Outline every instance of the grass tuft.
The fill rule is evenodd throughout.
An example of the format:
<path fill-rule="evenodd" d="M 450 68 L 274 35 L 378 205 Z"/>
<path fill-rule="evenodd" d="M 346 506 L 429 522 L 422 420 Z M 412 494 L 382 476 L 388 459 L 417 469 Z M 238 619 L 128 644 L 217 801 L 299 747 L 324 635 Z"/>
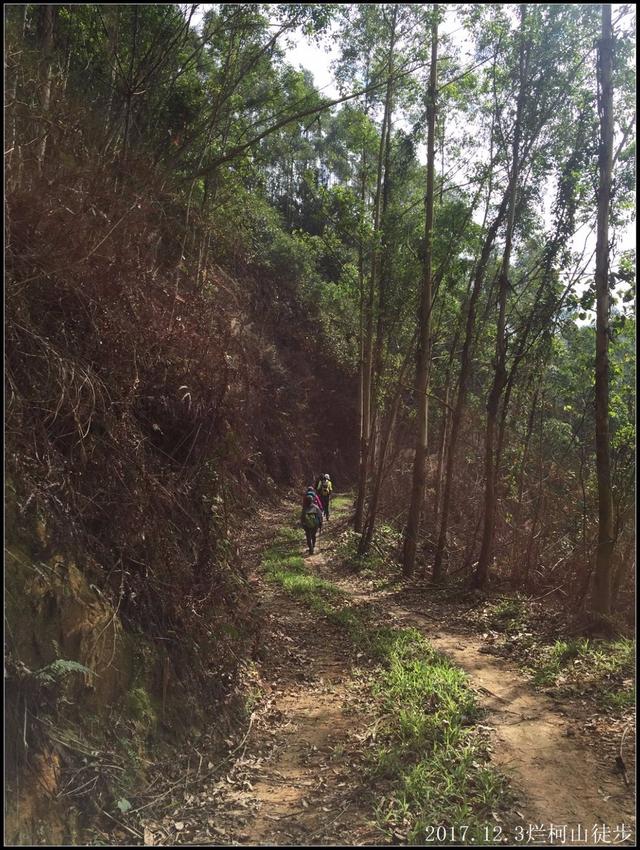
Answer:
<path fill-rule="evenodd" d="M 494 605 L 490 605 L 485 616 L 485 622 L 488 627 L 501 632 L 515 632 L 522 629 L 526 615 L 526 611 L 525 602 L 520 599 L 513 597 L 501 601 Z"/>
<path fill-rule="evenodd" d="M 594 690 L 600 703 L 604 707 L 620 711 L 635 705 L 634 676 L 635 642 L 629 639 L 607 640 L 594 640 L 586 638 L 576 638 L 568 640 L 557 640 L 550 646 L 542 648 L 536 662 L 536 668 L 532 673 L 535 684 L 543 686 L 565 685 Z"/>
<path fill-rule="evenodd" d="M 331 499 L 331 511 L 337 513 L 344 513 L 351 509 L 353 502 L 353 495 L 351 494 L 334 495 Z"/>

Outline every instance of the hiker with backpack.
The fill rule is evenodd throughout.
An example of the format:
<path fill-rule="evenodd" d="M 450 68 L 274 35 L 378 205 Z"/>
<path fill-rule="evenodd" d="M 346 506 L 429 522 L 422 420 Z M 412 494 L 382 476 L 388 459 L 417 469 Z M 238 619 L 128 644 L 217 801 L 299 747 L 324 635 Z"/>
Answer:
<path fill-rule="evenodd" d="M 304 498 L 303 506 L 300 520 L 305 532 L 307 543 L 309 550 L 309 554 L 314 554 L 317 533 L 322 527 L 322 511 L 315 502 L 313 496 L 308 492 Z"/>
<path fill-rule="evenodd" d="M 306 490 L 302 502 L 302 506 L 304 509 L 306 497 L 310 496 L 314 504 L 322 511 L 323 505 L 319 495 L 313 485 L 309 485 Z"/>
<path fill-rule="evenodd" d="M 329 515 L 329 505 L 331 496 L 333 489 L 329 474 L 325 474 L 318 482 L 317 490 L 322 504 L 322 509 L 325 517 L 328 521 Z"/>

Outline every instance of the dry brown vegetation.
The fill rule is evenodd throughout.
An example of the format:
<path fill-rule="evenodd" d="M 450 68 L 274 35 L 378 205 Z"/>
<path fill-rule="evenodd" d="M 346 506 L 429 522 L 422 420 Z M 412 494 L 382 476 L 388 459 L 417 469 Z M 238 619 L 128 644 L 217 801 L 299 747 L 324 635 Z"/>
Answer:
<path fill-rule="evenodd" d="M 94 565 L 96 583 L 122 599 L 122 613 L 160 633 L 204 628 L 212 597 L 227 608 L 226 617 L 237 617 L 240 587 L 225 567 L 230 518 L 271 480 L 292 484 L 318 455 L 322 438 L 312 413 L 321 371 L 313 368 L 315 334 L 305 339 L 305 316 L 290 290 L 246 263 L 239 278 L 211 263 L 197 289 L 194 284 L 195 260 L 189 256 L 176 267 L 176 250 L 180 248 L 175 220 L 166 214 L 171 201 L 139 162 L 125 188 L 114 192 L 112 174 L 73 170 L 8 194 L 7 359 L 9 471 L 19 491 L 20 517 L 46 515 L 63 542 L 87 547 Z M 287 319 L 290 351 L 276 352 L 277 320 Z"/>
<path fill-rule="evenodd" d="M 187 717 L 193 705 L 219 702 L 237 686 L 239 664 L 255 650 L 260 620 L 232 532 L 257 502 L 313 474 L 332 440 L 331 428 L 345 431 L 351 412 L 348 403 L 324 412 L 324 428 L 317 417 L 321 402 L 343 379 L 338 369 L 318 355 L 319 338 L 291 286 L 245 261 L 237 249 L 232 263 L 223 245 L 206 265 L 189 253 L 179 262 L 185 215 L 143 162 L 130 163 L 126 182 L 114 185 L 112 168 L 92 172 L 88 158 L 82 167 L 56 167 L 27 186 L 12 188 L 7 197 L 6 304 L 7 470 L 15 501 L 8 544 L 27 547 L 35 564 L 62 552 L 80 567 L 85 585 L 94 587 L 107 604 L 107 615 L 159 649 L 152 680 L 155 699 L 167 690 L 160 671 L 170 664 L 172 686 Z M 41 718 L 56 716 L 61 706 L 55 702 L 33 713 L 37 700 L 19 665 L 34 670 L 54 661 L 58 651 L 71 658 L 66 640 L 59 647 L 28 635 L 41 621 L 27 617 L 9 638 L 7 661 L 16 685 L 8 691 L 8 716 L 17 738 L 23 723 L 33 756 L 19 746 L 13 757 L 33 772 L 37 753 L 51 751 Z M 29 608 L 29 575 L 11 582 L 18 605 Z M 105 699 L 116 702 L 132 684 L 124 673 Z M 73 785 L 77 758 L 66 758 L 59 781 Z M 96 665 L 103 678 L 115 661 L 109 646 Z M 81 705 L 96 701 L 84 683 L 73 690 Z M 286 348 L 281 343 L 280 322 L 286 322 Z"/>

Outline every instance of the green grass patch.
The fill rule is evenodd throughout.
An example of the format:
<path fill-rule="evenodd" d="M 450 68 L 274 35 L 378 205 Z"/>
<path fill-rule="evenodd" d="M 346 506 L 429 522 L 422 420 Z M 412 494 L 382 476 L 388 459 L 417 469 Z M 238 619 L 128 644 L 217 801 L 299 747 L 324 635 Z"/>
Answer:
<path fill-rule="evenodd" d="M 489 766 L 485 745 L 474 728 L 480 712 L 464 672 L 438 653 L 417 629 L 380 627 L 366 607 L 350 604 L 347 595 L 334 585 L 312 574 L 301 557 L 295 553 L 293 536 L 279 532 L 274 543 L 264 555 L 263 566 L 267 576 L 309 607 L 344 630 L 357 650 L 370 662 L 375 663 L 371 686 L 377 708 L 377 745 L 370 751 L 368 768 L 371 780 L 383 780 L 392 788 L 375 806 L 377 821 L 387 838 L 415 844 L 434 843 L 435 837 L 430 835 L 433 825 L 450 828 L 440 844 L 452 843 L 460 837 L 455 829 L 462 823 L 466 828 L 466 843 L 483 844 L 492 833 L 493 813 L 510 800 L 504 779 Z"/>
<path fill-rule="evenodd" d="M 561 639 L 550 642 L 541 635 L 541 623 L 545 613 L 533 607 L 527 599 L 515 596 L 487 604 L 479 618 L 482 627 L 503 633 L 505 637 L 504 645 L 512 651 L 512 657 L 518 657 L 521 668 L 537 686 L 557 689 L 566 696 L 589 696 L 603 709 L 621 712 L 635 704 L 634 675 L 635 641 L 624 638 L 615 639 L 576 637 Z M 545 621 L 547 625 L 554 615 L 550 614 Z M 556 621 L 555 625 L 558 629 L 561 625 Z"/>
<path fill-rule="evenodd" d="M 525 601 L 516 597 L 512 597 L 491 605 L 485 610 L 484 621 L 487 627 L 496 631 L 505 632 L 515 632 L 521 630 L 524 626 L 526 615 Z"/>
<path fill-rule="evenodd" d="M 634 707 L 636 702 L 635 686 L 630 686 L 616 689 L 603 689 L 599 695 L 599 702 L 604 708 L 609 709 L 617 713 L 622 713 Z"/>
<path fill-rule="evenodd" d="M 340 495 L 334 495 L 331 499 L 330 507 L 332 513 L 344 513 L 353 507 L 353 494 L 342 494 Z"/>
<path fill-rule="evenodd" d="M 352 529 L 347 529 L 340 535 L 336 549 L 336 554 L 338 558 L 348 569 L 358 573 L 364 578 L 378 576 L 385 566 L 385 560 L 377 548 L 371 548 L 368 554 L 364 556 L 359 556 L 358 551 L 361 535 Z"/>
<path fill-rule="evenodd" d="M 474 728 L 479 710 L 465 674 L 445 657 L 436 652 L 419 631 L 410 629 L 377 629 L 370 633 L 370 647 L 384 666 L 372 686 L 384 715 L 389 716 L 379 746 L 372 757 L 372 773 L 393 781 L 394 790 L 377 805 L 378 822 L 390 838 L 399 837 L 411 844 L 421 845 L 433 840 L 429 833 L 434 824 L 449 828 L 448 836 L 455 835 L 455 827 L 464 823 L 468 829 L 467 840 L 481 845 L 491 833 L 492 812 L 501 807 L 508 798 L 504 779 L 487 765 L 487 753 Z"/>
<path fill-rule="evenodd" d="M 634 677 L 635 642 L 627 639 L 609 640 L 592 640 L 585 637 L 567 640 L 558 640 L 553 644 L 540 650 L 535 669 L 531 670 L 533 680 L 537 685 L 550 686 L 565 685 L 596 690 L 598 701 L 605 707 L 622 710 L 635 704 Z"/>
<path fill-rule="evenodd" d="M 324 591 L 333 594 L 337 591 L 330 583 L 311 575 L 296 573 L 286 570 L 277 570 L 273 572 L 273 577 L 278 580 L 284 589 L 296 595 L 303 596 L 311 596 L 320 591 Z"/>
<path fill-rule="evenodd" d="M 263 563 L 269 571 L 277 568 L 289 570 L 292 572 L 304 572 L 306 569 L 303 556 L 297 555 L 287 555 L 280 552 L 277 546 L 273 546 L 266 551 Z"/>
<path fill-rule="evenodd" d="M 299 543 L 300 533 L 293 535 L 284 534 L 281 529 L 276 537 L 276 541 L 264 553 L 262 564 L 269 579 L 278 583 L 287 591 L 298 597 L 304 597 L 305 601 L 312 602 L 317 596 L 320 600 L 325 596 L 335 596 L 340 594 L 339 590 L 332 584 L 310 573 L 307 568 L 303 557 L 298 554 L 294 554 L 295 548 Z"/>
<path fill-rule="evenodd" d="M 277 530 L 275 541 L 276 544 L 291 543 L 298 543 L 300 539 L 300 530 L 293 527 L 282 527 Z M 296 511 L 296 522 L 299 517 L 299 511 Z"/>

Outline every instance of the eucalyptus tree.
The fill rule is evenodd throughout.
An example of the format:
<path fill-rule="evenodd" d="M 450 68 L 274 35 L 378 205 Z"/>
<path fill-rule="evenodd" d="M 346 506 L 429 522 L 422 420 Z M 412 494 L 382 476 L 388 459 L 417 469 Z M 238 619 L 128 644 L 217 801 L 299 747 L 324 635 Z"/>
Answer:
<path fill-rule="evenodd" d="M 491 546 L 493 541 L 497 478 L 494 448 L 496 422 L 501 395 L 507 382 L 506 363 L 506 318 L 507 296 L 509 287 L 510 265 L 516 215 L 517 188 L 521 177 L 522 159 L 521 142 L 523 131 L 525 100 L 528 95 L 528 82 L 530 51 L 531 46 L 527 31 L 527 4 L 520 4 L 520 27 L 518 35 L 518 90 L 516 111 L 512 133 L 511 157 L 507 193 L 509 198 L 506 221 L 505 243 L 498 273 L 498 312 L 494 379 L 487 403 L 487 424 L 485 450 L 485 492 L 483 537 L 476 575 L 477 584 L 483 585 L 486 580 Z"/>
<path fill-rule="evenodd" d="M 417 250 L 421 241 L 423 226 L 419 214 L 425 172 L 418 162 L 413 140 L 402 131 L 398 131 L 392 141 L 385 174 L 384 235 L 375 347 L 372 421 L 376 431 L 376 450 L 371 459 L 371 490 L 359 550 L 360 555 L 367 554 L 373 538 L 382 489 L 392 457 L 392 440 L 409 383 L 415 342 L 415 281 L 421 272 Z"/>
<path fill-rule="evenodd" d="M 530 269 L 510 275 L 513 240 L 530 227 L 532 206 L 542 201 L 540 187 L 551 177 L 560 179 L 566 160 L 563 147 L 555 139 L 589 107 L 575 105 L 584 97 L 585 66 L 590 49 L 588 24 L 594 20 L 586 11 L 555 7 L 528 7 L 520 6 L 520 37 L 513 38 L 511 21 L 504 9 L 492 9 L 479 33 L 480 43 L 493 50 L 494 64 L 485 74 L 489 86 L 484 89 L 491 104 L 491 149 L 496 151 L 497 160 L 507 171 L 506 183 L 499 173 L 491 179 L 491 189 L 503 192 L 497 215 L 489 229 L 475 273 L 467 309 L 467 325 L 448 456 L 440 531 L 433 574 L 439 578 L 445 545 L 453 465 L 461 412 L 464 406 L 476 308 L 484 275 L 499 228 L 504 224 L 502 256 L 496 272 L 496 328 L 492 386 L 488 396 L 485 447 L 485 488 L 482 545 L 475 581 L 481 585 L 486 581 L 492 548 L 504 425 L 515 376 L 530 343 L 526 341 L 534 326 L 553 320 L 554 311 L 562 302 L 544 294 L 560 249 L 572 235 L 573 212 L 560 218 L 541 267 L 547 270 L 537 282 L 537 295 L 523 313 L 523 296 L 535 278 Z M 584 131 L 568 154 L 573 155 L 575 168 L 584 156 Z M 514 78 L 519 81 L 517 98 L 514 103 L 507 86 Z M 564 190 L 564 207 L 575 208 L 576 199 Z M 553 56 L 561 58 L 552 65 Z"/>
<path fill-rule="evenodd" d="M 611 577 L 615 540 L 613 524 L 609 420 L 609 338 L 610 330 L 609 307 L 609 223 L 611 193 L 614 126 L 612 66 L 613 62 L 613 41 L 611 4 L 602 4 L 601 36 L 598 45 L 598 108 L 600 119 L 600 141 L 598 155 L 597 232 L 595 281 L 596 297 L 595 423 L 597 480 L 598 484 L 598 542 L 593 592 L 593 610 L 600 614 L 609 615 L 611 608 Z"/>
<path fill-rule="evenodd" d="M 417 429 L 410 505 L 405 534 L 403 558 L 403 573 L 409 576 L 414 570 L 425 486 L 425 465 L 427 449 L 428 401 L 431 337 L 431 318 L 433 294 L 432 242 L 433 238 L 436 111 L 437 64 L 438 50 L 438 5 L 434 3 L 431 27 L 431 52 L 429 82 L 427 93 L 427 156 L 425 210 L 425 253 L 422 284 L 419 301 L 418 336 L 416 358 L 416 399 Z"/>
<path fill-rule="evenodd" d="M 342 86 L 362 85 L 367 90 L 371 79 L 385 79 L 385 85 L 365 99 L 362 108 L 365 115 L 378 115 L 380 123 L 378 148 L 374 163 L 370 163 L 364 150 L 361 162 L 363 206 L 369 206 L 372 229 L 371 244 L 362 246 L 359 261 L 362 287 L 361 360 L 360 373 L 360 459 L 355 518 L 355 529 L 362 530 L 369 479 L 373 460 L 373 440 L 378 409 L 376 385 L 380 384 L 385 330 L 385 294 L 389 271 L 385 259 L 387 248 L 384 235 L 385 213 L 389 206 L 391 145 L 395 112 L 402 106 L 403 92 L 412 81 L 406 69 L 420 63 L 421 53 L 415 50 L 416 16 L 420 11 L 410 5 L 396 4 L 345 7 L 341 36 L 343 51 L 336 68 L 338 80 Z M 366 175 L 370 171 L 374 177 L 373 187 L 368 191 Z"/>
<path fill-rule="evenodd" d="M 537 6 L 529 9 L 530 19 L 531 68 L 530 81 L 536 92 L 523 124 L 524 150 L 531 160 L 519 188 L 518 228 L 521 254 L 525 245 L 524 233 L 531 230 L 535 217 L 533 187 L 552 177 L 558 188 L 554 227 L 541 244 L 540 259 L 530 264 L 519 257 L 506 289 L 498 292 L 498 305 L 513 303 L 505 322 L 498 315 L 494 379 L 488 405 L 483 543 L 475 579 L 481 586 L 486 580 L 493 546 L 496 503 L 499 495 L 500 463 L 505 433 L 505 422 L 516 375 L 527 359 L 539 357 L 537 341 L 547 339 L 547 344 L 560 311 L 575 298 L 571 290 L 578 275 L 570 271 L 567 245 L 580 221 L 589 213 L 589 188 L 595 151 L 592 140 L 596 135 L 596 117 L 591 89 L 594 37 L 597 26 L 596 9 Z M 620 123 L 620 157 L 632 123 L 627 115 Z M 535 284 L 533 301 L 525 295 L 530 284 Z M 558 277 L 561 272 L 569 282 L 561 286 Z M 532 425 L 535 408 L 533 404 L 529 420 Z M 528 426 L 525 441 L 526 448 L 531 430 Z M 496 417 L 500 421 L 495 435 Z M 500 326 L 504 332 L 500 344 Z M 553 56 L 560 58 L 552 65 Z"/>

